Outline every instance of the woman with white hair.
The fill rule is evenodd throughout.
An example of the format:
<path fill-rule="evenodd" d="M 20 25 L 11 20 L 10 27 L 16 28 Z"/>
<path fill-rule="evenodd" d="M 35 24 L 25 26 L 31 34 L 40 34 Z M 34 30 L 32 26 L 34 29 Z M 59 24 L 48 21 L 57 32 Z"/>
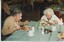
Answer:
<path fill-rule="evenodd" d="M 58 24 L 63 25 L 62 21 L 60 21 L 60 19 L 56 16 L 51 8 L 46 8 L 48 9 L 45 9 L 43 13 L 44 13 L 44 14 L 41 19 L 41 23 L 45 24 L 46 25 L 51 25 Z"/>

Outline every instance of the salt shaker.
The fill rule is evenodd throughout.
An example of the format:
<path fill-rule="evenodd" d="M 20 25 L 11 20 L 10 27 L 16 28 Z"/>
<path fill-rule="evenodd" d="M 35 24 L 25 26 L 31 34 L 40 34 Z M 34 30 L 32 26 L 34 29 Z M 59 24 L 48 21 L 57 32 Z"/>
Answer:
<path fill-rule="evenodd" d="M 32 27 L 32 31 L 34 32 L 35 31 L 35 27 L 33 25 Z"/>
<path fill-rule="evenodd" d="M 40 33 L 44 34 L 44 27 L 42 27 L 42 32 Z"/>
<path fill-rule="evenodd" d="M 52 31 L 57 31 L 56 27 L 54 26 L 52 26 Z"/>

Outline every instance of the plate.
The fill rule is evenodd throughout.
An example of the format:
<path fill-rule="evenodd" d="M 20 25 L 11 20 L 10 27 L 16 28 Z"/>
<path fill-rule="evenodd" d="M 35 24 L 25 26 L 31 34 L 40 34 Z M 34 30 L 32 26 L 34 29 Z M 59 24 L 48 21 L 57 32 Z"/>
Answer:
<path fill-rule="evenodd" d="M 30 27 L 29 26 L 25 26 L 20 29 L 22 30 L 30 30 Z"/>
<path fill-rule="evenodd" d="M 59 39 L 64 39 L 64 33 L 60 33 L 58 36 Z"/>

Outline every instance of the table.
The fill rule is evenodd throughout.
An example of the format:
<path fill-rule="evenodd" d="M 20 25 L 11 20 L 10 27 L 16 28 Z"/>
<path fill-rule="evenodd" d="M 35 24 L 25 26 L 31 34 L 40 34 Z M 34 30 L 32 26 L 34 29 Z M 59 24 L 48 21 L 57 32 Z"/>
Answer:
<path fill-rule="evenodd" d="M 34 21 L 29 21 L 31 22 L 27 25 L 32 26 L 36 27 L 35 28 L 34 36 L 32 37 L 30 37 L 26 34 L 28 34 L 28 31 L 20 30 L 16 31 L 10 36 L 6 39 L 3 41 L 59 41 L 58 37 L 57 37 L 59 33 L 55 31 L 54 31 L 51 33 L 45 34 L 41 34 L 41 29 L 39 27 L 39 22 L 37 21 L 38 22 Z M 64 26 L 60 25 L 56 25 L 58 31 L 64 32 Z M 49 27 L 49 26 L 48 25 L 48 27 Z M 51 28 L 51 27 L 50 26 L 50 28 Z M 61 40 L 60 39 L 60 41 L 61 41 Z"/>

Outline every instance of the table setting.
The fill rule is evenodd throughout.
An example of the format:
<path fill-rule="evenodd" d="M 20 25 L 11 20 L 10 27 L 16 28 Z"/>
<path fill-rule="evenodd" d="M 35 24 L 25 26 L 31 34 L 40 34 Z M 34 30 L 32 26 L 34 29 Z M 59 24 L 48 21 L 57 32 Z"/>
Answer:
<path fill-rule="evenodd" d="M 30 21 L 29 24 L 25 25 L 24 28 L 26 27 L 30 29 L 27 30 L 23 29 L 24 30 L 21 29 L 16 31 L 10 36 L 6 39 L 3 41 L 63 41 L 64 39 L 64 25 L 56 25 L 50 26 L 42 25 L 41 26 L 40 21 Z M 63 39 L 62 40 L 62 38 L 63 38 Z"/>

